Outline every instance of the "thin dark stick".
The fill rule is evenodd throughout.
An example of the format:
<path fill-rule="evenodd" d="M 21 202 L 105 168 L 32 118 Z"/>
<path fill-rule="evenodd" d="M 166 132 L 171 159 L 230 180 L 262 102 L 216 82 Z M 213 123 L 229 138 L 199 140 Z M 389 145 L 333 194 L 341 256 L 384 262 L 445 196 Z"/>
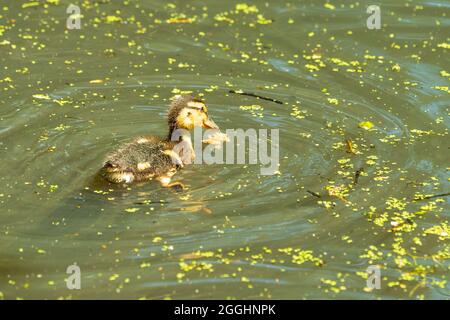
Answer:
<path fill-rule="evenodd" d="M 448 193 L 439 194 L 435 195 L 427 196 L 422 198 L 414 199 L 414 201 L 418 201 L 430 199 L 434 198 L 450 196 L 450 192 Z"/>
<path fill-rule="evenodd" d="M 364 168 L 362 168 L 358 169 L 355 173 L 354 178 L 354 185 L 356 185 L 358 183 L 359 179 L 360 176 L 363 171 L 364 173 Z"/>
<path fill-rule="evenodd" d="M 252 93 L 245 92 L 232 90 L 229 90 L 229 93 L 237 94 L 254 97 L 257 98 L 264 100 L 273 102 L 279 104 L 283 104 L 285 103 L 279 100 L 262 96 Z"/>
<path fill-rule="evenodd" d="M 321 198 L 321 195 L 317 193 L 310 190 L 305 190 L 310 194 L 314 196 L 314 197 Z"/>

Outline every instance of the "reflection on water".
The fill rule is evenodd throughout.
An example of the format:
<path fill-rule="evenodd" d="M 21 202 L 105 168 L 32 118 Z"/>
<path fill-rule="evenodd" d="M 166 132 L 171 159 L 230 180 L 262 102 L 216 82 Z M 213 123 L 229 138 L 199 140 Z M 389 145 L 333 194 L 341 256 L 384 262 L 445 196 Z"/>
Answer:
<path fill-rule="evenodd" d="M 449 186 L 448 141 L 449 117 L 447 40 L 448 8 L 437 2 L 392 3 L 381 1 L 383 30 L 366 30 L 366 4 L 303 2 L 299 4 L 254 2 L 236 7 L 230 3 L 176 1 L 172 3 L 109 1 L 82 4 L 82 30 L 65 31 L 67 1 L 51 2 L 28 7 L 10 0 L 0 14 L 0 106 L 0 150 L 2 154 L 0 198 L 0 298 L 186 298 L 360 298 L 449 298 L 449 290 Z M 106 153 L 132 137 L 144 134 L 167 135 L 165 114 L 171 96 L 182 91 L 204 95 L 212 115 L 221 128 L 280 129 L 280 169 L 275 176 L 260 176 L 260 165 L 191 165 L 175 176 L 190 188 L 184 192 L 162 189 L 156 182 L 126 187 L 109 185 L 96 176 Z M 65 285 L 66 267 L 76 262 L 82 273 L 82 290 L 68 290 Z M 365 290 L 367 266 L 380 265 L 383 278 L 381 290 Z M 283 101 L 283 105 L 228 92 L 240 90 Z"/>

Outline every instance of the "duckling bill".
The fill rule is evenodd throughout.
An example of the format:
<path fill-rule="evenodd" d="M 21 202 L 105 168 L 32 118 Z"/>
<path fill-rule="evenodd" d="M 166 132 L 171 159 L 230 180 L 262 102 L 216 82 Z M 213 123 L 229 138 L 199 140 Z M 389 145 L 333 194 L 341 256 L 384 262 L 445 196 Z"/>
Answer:
<path fill-rule="evenodd" d="M 194 153 L 190 136 L 184 135 L 180 135 L 177 141 L 172 141 L 174 131 L 178 129 L 191 130 L 197 127 L 201 127 L 211 129 L 219 129 L 215 123 L 209 116 L 206 104 L 201 100 L 189 95 L 179 95 L 174 98 L 169 108 L 168 115 L 168 121 L 169 131 L 167 137 L 147 136 L 137 137 L 130 142 L 123 145 L 108 155 L 101 170 L 102 176 L 111 183 L 120 183 L 129 184 L 135 182 L 142 182 L 154 179 L 158 180 L 164 187 L 185 187 L 179 182 L 171 182 L 172 176 L 181 168 L 185 165 L 191 163 L 194 158 Z M 189 148 L 184 148 L 181 152 L 175 147 L 182 140 Z"/>

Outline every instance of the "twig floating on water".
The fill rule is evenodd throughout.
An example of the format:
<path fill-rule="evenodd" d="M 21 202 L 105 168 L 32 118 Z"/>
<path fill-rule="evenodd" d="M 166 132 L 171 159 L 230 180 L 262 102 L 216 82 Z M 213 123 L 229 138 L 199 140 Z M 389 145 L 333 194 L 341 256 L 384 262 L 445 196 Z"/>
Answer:
<path fill-rule="evenodd" d="M 412 200 L 415 201 L 420 201 L 430 199 L 441 197 L 443 197 L 450 196 L 450 192 L 448 193 L 446 193 L 434 195 L 423 197 L 416 199 Z"/>
<path fill-rule="evenodd" d="M 305 190 L 310 194 L 314 196 L 314 197 L 321 198 L 321 195 L 315 192 L 310 190 Z"/>
<path fill-rule="evenodd" d="M 359 179 L 360 176 L 363 171 L 364 173 L 364 168 L 362 168 L 358 169 L 355 173 L 354 178 L 354 185 L 356 185 L 358 183 Z"/>
<path fill-rule="evenodd" d="M 245 92 L 233 90 L 229 90 L 229 93 L 239 94 L 242 95 L 249 96 L 257 98 L 264 100 L 273 102 L 279 104 L 283 104 L 285 103 L 279 100 L 262 96 L 252 93 Z"/>
<path fill-rule="evenodd" d="M 354 148 L 353 141 L 350 139 L 346 139 L 345 143 L 346 141 L 347 153 L 357 154 L 356 153 Z"/>

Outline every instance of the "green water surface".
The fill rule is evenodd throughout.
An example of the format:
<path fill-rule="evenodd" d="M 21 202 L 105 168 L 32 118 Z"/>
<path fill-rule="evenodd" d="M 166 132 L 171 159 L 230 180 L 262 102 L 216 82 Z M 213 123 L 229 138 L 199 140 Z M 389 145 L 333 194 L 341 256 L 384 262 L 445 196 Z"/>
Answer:
<path fill-rule="evenodd" d="M 0 2 L 0 299 L 140 299 L 448 299 L 450 295 L 449 151 L 450 6 L 448 1 L 247 1 L 56 1 L 11 1 Z M 280 129 L 280 165 L 278 174 L 262 177 L 259 165 L 193 165 L 185 168 L 174 177 L 190 188 L 182 192 L 161 188 L 156 182 L 125 187 L 108 185 L 95 178 L 106 154 L 123 142 L 142 134 L 167 135 L 166 114 L 170 97 L 181 92 L 192 92 L 206 99 L 210 113 L 221 128 Z M 81 8 L 81 30 L 66 29 L 66 9 L 71 2 Z M 81 290 L 68 290 L 66 268 L 75 263 L 81 268 Z M 372 4 L 380 5 L 382 29 L 368 30 L 366 8 Z M 367 267 L 374 264 L 381 268 L 381 289 L 366 289 Z M 228 92 L 240 90 L 279 100 L 282 104 Z"/>

